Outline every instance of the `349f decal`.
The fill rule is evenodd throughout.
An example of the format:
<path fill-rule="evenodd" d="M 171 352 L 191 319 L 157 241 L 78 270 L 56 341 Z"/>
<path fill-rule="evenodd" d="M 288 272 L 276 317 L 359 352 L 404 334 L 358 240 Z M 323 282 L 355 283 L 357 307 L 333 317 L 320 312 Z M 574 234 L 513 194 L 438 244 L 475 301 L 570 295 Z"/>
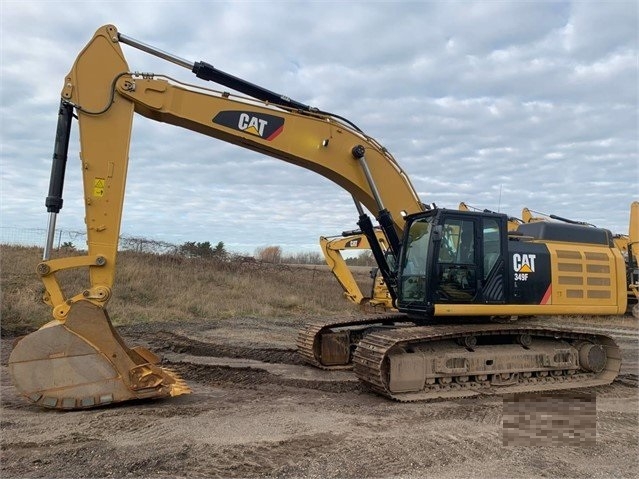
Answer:
<path fill-rule="evenodd" d="M 529 273 L 535 273 L 535 264 L 536 254 L 524 254 L 514 253 L 512 259 L 513 257 L 513 269 L 515 273 L 515 281 L 527 281 Z"/>
<path fill-rule="evenodd" d="M 283 130 L 285 119 L 277 116 L 262 113 L 230 110 L 220 112 L 211 120 L 217 124 L 240 131 L 259 137 L 268 141 L 271 141 L 279 135 Z"/>

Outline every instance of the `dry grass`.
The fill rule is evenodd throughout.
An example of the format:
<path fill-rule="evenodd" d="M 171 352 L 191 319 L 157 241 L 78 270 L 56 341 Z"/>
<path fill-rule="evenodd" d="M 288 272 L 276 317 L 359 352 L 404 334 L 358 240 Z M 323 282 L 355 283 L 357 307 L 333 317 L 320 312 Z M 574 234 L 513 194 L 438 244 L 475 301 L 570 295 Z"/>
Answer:
<path fill-rule="evenodd" d="M 260 317 L 291 317 L 344 314 L 357 314 L 357 308 L 343 299 L 341 288 L 326 268 L 298 268 L 289 266 L 239 262 L 221 263 L 214 260 L 124 252 L 118 256 L 118 267 L 112 299 L 107 309 L 115 325 L 147 321 L 182 320 L 210 320 L 243 316 Z M 44 288 L 35 271 L 41 255 L 41 249 L 0 245 L 1 326 L 4 335 L 33 330 L 51 319 L 50 307 L 40 301 Z M 58 275 L 64 290 L 70 296 L 79 293 L 89 285 L 86 271 L 77 270 Z"/>

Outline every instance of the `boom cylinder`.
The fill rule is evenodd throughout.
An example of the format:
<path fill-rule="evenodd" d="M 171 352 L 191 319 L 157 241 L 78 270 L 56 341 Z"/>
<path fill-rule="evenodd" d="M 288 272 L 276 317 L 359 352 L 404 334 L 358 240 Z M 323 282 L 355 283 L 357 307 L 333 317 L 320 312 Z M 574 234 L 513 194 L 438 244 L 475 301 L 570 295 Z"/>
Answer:
<path fill-rule="evenodd" d="M 295 101 L 290 98 L 229 74 L 216 68 L 211 64 L 204 62 L 196 62 L 193 67 L 192 71 L 198 78 L 220 84 L 233 89 L 251 97 L 278 105 L 300 110 L 305 111 L 311 111 L 315 110 L 311 106 Z"/>
<path fill-rule="evenodd" d="M 118 32 L 118 40 L 123 43 L 155 56 L 163 59 L 188 69 L 194 69 L 194 63 L 177 56 L 151 46 L 138 40 L 132 38 Z"/>
<path fill-rule="evenodd" d="M 352 150 L 353 157 L 360 163 L 370 189 L 378 208 L 377 219 L 389 242 L 389 246 L 396 258 L 399 258 L 399 254 L 401 246 L 401 242 L 394 227 L 392 216 L 389 211 L 385 207 L 382 201 L 381 196 L 375 183 L 365 158 L 365 147 L 361 145 L 357 145 Z"/>

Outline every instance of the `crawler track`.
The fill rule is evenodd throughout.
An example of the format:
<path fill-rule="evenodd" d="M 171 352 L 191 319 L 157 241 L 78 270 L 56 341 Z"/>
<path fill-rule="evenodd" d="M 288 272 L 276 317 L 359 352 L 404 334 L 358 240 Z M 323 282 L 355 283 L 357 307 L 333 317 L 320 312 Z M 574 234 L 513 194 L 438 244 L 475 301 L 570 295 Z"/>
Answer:
<path fill-rule="evenodd" d="M 539 327 L 491 324 L 481 325 L 433 326 L 406 328 L 374 332 L 363 337 L 353 356 L 355 374 L 374 391 L 389 398 L 404 402 L 498 394 L 557 390 L 604 385 L 612 382 L 620 371 L 621 355 L 619 348 L 612 338 L 586 331 L 554 329 Z M 501 339 L 524 334 L 529 335 L 539 341 L 553 342 L 561 347 L 565 344 L 577 344 L 581 341 L 602 345 L 607 357 L 604 369 L 597 373 L 585 370 L 575 358 L 571 366 L 548 367 L 543 370 L 513 368 L 508 380 L 500 384 L 498 375 L 485 374 L 477 375 L 471 371 L 442 374 L 438 378 L 429 377 L 419 390 L 403 391 L 393 389 L 390 384 L 390 355 L 406 359 L 416 348 L 424 357 L 425 363 L 438 361 L 438 353 L 429 353 L 428 348 L 443 341 L 457 341 L 470 335 L 477 337 L 479 341 L 489 342 L 495 338 Z M 468 353 L 459 354 L 471 357 L 473 348 L 467 348 Z M 513 355 L 513 364 L 518 359 Z"/>
<path fill-rule="evenodd" d="M 322 337 L 324 333 L 341 328 L 349 328 L 349 347 L 354 347 L 362 336 L 364 331 L 368 332 L 373 328 L 379 328 L 399 323 L 412 324 L 405 315 L 399 314 L 389 314 L 356 319 L 350 319 L 345 321 L 333 320 L 318 320 L 307 324 L 304 328 L 299 331 L 297 341 L 298 352 L 305 362 L 321 369 L 330 370 L 351 369 L 353 366 L 352 361 L 352 357 L 344 364 L 339 364 L 327 365 L 321 362 L 320 357 L 321 357 Z"/>

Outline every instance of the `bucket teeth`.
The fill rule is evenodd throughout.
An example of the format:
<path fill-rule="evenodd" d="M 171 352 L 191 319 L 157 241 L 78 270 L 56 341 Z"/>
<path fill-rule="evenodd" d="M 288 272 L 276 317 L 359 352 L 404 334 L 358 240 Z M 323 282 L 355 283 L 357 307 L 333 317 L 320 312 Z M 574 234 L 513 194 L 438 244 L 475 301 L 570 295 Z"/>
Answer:
<path fill-rule="evenodd" d="M 71 396 L 61 397 L 52 392 L 48 394 L 35 393 L 28 396 L 28 399 L 32 402 L 46 408 L 68 410 L 86 409 L 101 406 L 103 406 L 120 401 L 115 399 L 113 394 L 106 393 L 96 396 L 74 397 Z M 174 397 L 192 392 L 184 379 L 171 369 L 161 368 L 163 375 L 164 384 L 161 387 L 161 394 L 157 391 L 153 394 L 149 395 L 142 392 L 137 398 L 148 397 Z M 136 397 L 132 397 L 129 399 L 136 399 Z"/>
<path fill-rule="evenodd" d="M 190 394 L 192 391 L 183 378 L 177 373 L 173 370 L 168 368 L 162 368 L 165 374 L 173 379 L 174 382 L 171 385 L 170 395 L 172 397 L 184 394 Z"/>

